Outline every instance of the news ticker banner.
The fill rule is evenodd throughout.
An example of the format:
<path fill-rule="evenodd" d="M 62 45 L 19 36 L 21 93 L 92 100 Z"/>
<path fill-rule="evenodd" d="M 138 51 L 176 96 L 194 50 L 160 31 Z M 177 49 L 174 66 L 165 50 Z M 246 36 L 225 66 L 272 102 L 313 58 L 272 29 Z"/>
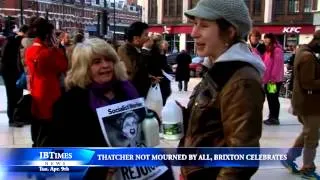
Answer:
<path fill-rule="evenodd" d="M 121 167 L 125 166 L 129 167 L 142 166 L 161 166 L 170 164 L 172 166 L 195 166 L 218 167 L 246 167 L 271 166 L 282 160 L 286 160 L 288 149 L 262 148 L 176 148 L 169 148 L 165 149 L 161 148 L 20 148 L 16 149 L 0 149 L 0 166 L 13 170 L 24 171 L 39 170 L 39 167 L 59 167 L 59 172 L 68 171 L 81 171 L 85 168 L 90 167 Z"/>

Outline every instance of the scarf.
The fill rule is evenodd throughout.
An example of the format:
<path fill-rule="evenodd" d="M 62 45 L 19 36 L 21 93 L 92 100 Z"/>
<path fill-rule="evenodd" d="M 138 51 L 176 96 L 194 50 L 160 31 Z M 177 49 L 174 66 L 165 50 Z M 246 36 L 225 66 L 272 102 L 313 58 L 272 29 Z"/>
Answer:
<path fill-rule="evenodd" d="M 124 100 L 128 100 L 133 99 L 138 97 L 138 94 L 134 87 L 127 81 L 121 81 L 113 80 L 109 82 L 104 84 L 93 83 L 90 84 L 88 88 L 89 90 L 89 100 L 90 106 L 93 111 L 96 111 L 97 108 L 120 102 Z M 106 91 L 107 92 L 111 90 L 114 94 L 116 96 L 112 99 L 108 99 L 105 95 Z M 123 99 L 117 99 L 119 96 L 125 98 Z"/>

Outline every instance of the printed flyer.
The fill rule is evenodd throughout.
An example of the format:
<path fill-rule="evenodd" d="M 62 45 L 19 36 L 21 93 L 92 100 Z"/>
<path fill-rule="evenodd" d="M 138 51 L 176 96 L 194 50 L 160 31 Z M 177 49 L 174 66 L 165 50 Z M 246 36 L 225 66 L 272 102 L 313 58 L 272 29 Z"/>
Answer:
<path fill-rule="evenodd" d="M 146 114 L 146 110 L 143 98 L 139 98 L 99 108 L 97 110 L 99 121 L 104 137 L 107 143 L 111 147 L 145 147 L 144 141 L 144 137 L 141 126 Z M 169 169 L 165 166 L 161 166 L 157 167 L 125 167 L 117 168 L 113 178 L 115 180 L 151 180 L 155 179 L 165 173 Z"/>

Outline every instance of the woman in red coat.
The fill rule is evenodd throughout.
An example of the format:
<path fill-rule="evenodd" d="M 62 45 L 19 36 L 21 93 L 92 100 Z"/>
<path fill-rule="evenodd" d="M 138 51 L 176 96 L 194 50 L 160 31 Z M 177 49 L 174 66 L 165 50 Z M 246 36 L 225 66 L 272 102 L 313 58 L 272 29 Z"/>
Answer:
<path fill-rule="evenodd" d="M 66 71 L 68 66 L 67 64 L 67 60 L 62 50 L 54 46 L 55 45 L 51 40 L 53 36 L 53 26 L 46 20 L 42 18 L 38 18 L 33 24 L 36 36 L 33 45 L 28 48 L 25 53 L 25 62 L 27 66 L 29 86 L 32 98 L 32 114 L 35 120 L 31 126 L 31 131 L 33 143 L 33 146 L 38 146 L 46 136 L 52 117 L 52 106 L 61 95 L 60 77 L 62 73 Z"/>

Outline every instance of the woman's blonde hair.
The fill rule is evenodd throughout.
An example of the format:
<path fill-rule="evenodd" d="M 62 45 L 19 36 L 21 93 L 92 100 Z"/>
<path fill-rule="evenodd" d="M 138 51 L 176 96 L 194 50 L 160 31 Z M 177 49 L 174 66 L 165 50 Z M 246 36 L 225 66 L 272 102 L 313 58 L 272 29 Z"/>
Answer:
<path fill-rule="evenodd" d="M 114 73 L 115 79 L 119 80 L 124 81 L 128 79 L 128 77 L 124 63 L 121 61 L 116 52 L 112 47 L 112 46 L 105 41 L 101 39 L 95 38 L 91 38 L 93 39 L 88 39 L 83 42 L 76 45 L 73 51 L 71 58 L 71 69 L 69 70 L 65 79 L 65 85 L 68 90 L 74 87 L 86 88 L 92 81 L 90 72 L 90 68 L 92 64 L 93 59 L 97 56 L 101 56 L 105 57 L 110 60 L 114 63 Z"/>

